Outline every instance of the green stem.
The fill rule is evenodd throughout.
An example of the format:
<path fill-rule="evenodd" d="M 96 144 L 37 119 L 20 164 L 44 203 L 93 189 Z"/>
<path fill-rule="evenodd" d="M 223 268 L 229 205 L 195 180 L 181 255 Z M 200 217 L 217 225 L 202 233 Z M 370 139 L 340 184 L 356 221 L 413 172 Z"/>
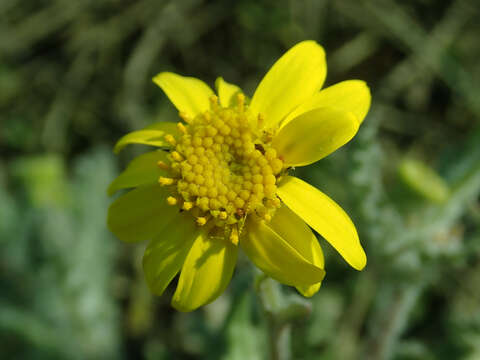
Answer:
<path fill-rule="evenodd" d="M 281 310 L 284 304 L 285 300 L 278 283 L 262 274 L 257 277 L 256 285 L 257 293 L 262 307 L 266 317 L 270 351 L 270 360 L 287 360 L 291 358 L 290 353 L 290 326 L 286 323 L 281 323 L 278 317 L 278 314 Z"/>
<path fill-rule="evenodd" d="M 262 274 L 257 277 L 256 286 L 257 293 L 262 307 L 266 316 L 270 350 L 270 360 L 288 360 L 292 358 L 291 351 L 291 324 L 293 320 L 305 318 L 311 311 L 311 304 L 306 300 L 296 295 L 285 295 L 281 290 L 280 284 L 274 280 Z"/>
<path fill-rule="evenodd" d="M 398 288 L 391 286 L 383 287 L 384 295 L 378 298 L 383 299 L 384 303 L 377 305 L 379 309 L 375 315 L 369 343 L 367 346 L 367 351 L 366 358 L 374 360 L 387 360 L 392 358 L 394 348 L 404 329 L 410 316 L 411 311 L 415 305 L 419 295 L 421 294 L 423 287 L 422 283 L 415 283 L 410 285 Z"/>
<path fill-rule="evenodd" d="M 284 306 L 285 300 L 278 283 L 272 279 L 266 277 L 262 274 L 257 279 L 257 293 L 259 297 L 261 305 L 267 318 L 267 325 L 271 360 L 287 360 L 291 358 L 290 353 L 290 325 L 287 323 L 281 322 L 278 316 L 279 313 Z"/>
<path fill-rule="evenodd" d="M 287 360 L 291 359 L 291 351 L 290 347 L 291 339 L 291 324 L 278 324 L 278 321 L 269 321 L 269 334 L 270 356 L 270 360 Z"/>

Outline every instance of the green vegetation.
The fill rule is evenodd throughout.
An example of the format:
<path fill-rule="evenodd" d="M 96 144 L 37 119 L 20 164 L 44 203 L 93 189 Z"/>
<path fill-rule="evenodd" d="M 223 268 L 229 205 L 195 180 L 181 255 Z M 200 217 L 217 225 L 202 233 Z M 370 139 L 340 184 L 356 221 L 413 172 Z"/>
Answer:
<path fill-rule="evenodd" d="M 279 328 L 281 359 L 290 353 L 292 359 L 396 359 L 480 359 L 480 85 L 479 5 L 477 0 L 341 0 L 267 0 L 209 1 L 205 0 L 71 1 L 67 0 L 39 1 L 1 0 L 0 11 L 0 357 L 7 359 L 268 359 L 270 335 Z M 142 246 L 122 244 L 108 232 L 105 221 L 109 202 L 105 189 L 131 158 L 145 149 L 132 146 L 116 158 L 111 148 L 122 135 L 158 120 L 176 119 L 177 113 L 151 78 L 159 72 L 169 70 L 207 80 L 211 86 L 218 75 L 243 87 L 249 95 L 268 68 L 288 47 L 303 39 L 315 39 L 326 48 L 329 71 L 326 85 L 353 78 L 367 81 L 374 97 L 371 109 L 357 136 L 345 147 L 313 166 L 295 169 L 295 174 L 321 189 L 341 204 L 354 220 L 369 261 L 365 270 L 359 273 L 351 269 L 321 238 L 328 273 L 318 294 L 308 300 L 255 274 L 246 258 L 241 258 L 231 285 L 216 302 L 190 314 L 178 313 L 168 305 L 174 286 L 161 299 L 148 293 L 141 269 Z M 281 301 L 271 308 L 255 290 L 261 287 Z"/>

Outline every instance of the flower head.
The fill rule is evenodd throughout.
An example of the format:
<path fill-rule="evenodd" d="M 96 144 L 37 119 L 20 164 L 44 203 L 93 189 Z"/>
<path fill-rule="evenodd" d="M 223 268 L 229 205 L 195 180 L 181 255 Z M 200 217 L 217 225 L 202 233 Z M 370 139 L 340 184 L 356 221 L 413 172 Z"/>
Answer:
<path fill-rule="evenodd" d="M 291 167 L 308 165 L 326 156 L 350 140 L 356 133 L 370 106 L 370 93 L 364 82 L 355 80 L 345 81 L 320 91 L 327 73 L 323 48 L 313 41 L 304 41 L 293 47 L 275 63 L 261 82 L 250 102 L 238 87 L 218 78 L 216 82 L 217 96 L 203 81 L 170 73 L 161 73 L 153 79 L 162 89 L 179 111 L 181 120 L 177 123 L 161 122 L 126 135 L 114 146 L 117 152 L 128 144 L 139 143 L 161 148 L 137 157 L 109 187 L 110 194 L 125 188 L 136 188 L 116 200 L 109 209 L 108 226 L 119 239 L 129 242 L 151 240 L 144 254 L 143 264 L 147 282 L 152 292 L 160 295 L 175 276 L 180 272 L 177 288 L 172 300 L 173 306 L 182 311 L 191 311 L 215 299 L 228 285 L 235 266 L 239 245 L 256 266 L 268 275 L 285 284 L 295 286 L 304 296 L 311 296 L 318 290 L 325 274 L 323 255 L 319 243 L 307 224 L 325 238 L 354 269 L 362 270 L 366 263 L 366 257 L 353 224 L 345 212 L 331 199 L 315 188 L 288 174 Z"/>

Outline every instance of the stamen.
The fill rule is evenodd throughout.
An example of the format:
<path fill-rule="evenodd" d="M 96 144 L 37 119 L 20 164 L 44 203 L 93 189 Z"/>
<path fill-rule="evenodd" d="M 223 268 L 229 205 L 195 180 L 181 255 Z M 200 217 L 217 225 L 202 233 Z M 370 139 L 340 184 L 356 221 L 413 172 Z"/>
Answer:
<path fill-rule="evenodd" d="M 182 133 L 185 134 L 187 134 L 188 130 L 187 132 L 187 129 L 182 123 L 178 122 L 177 125 L 178 130 Z"/>
<path fill-rule="evenodd" d="M 267 199 L 266 202 L 265 202 L 268 207 L 275 208 L 279 208 L 281 205 L 281 200 L 276 197 L 272 199 Z"/>
<path fill-rule="evenodd" d="M 171 185 L 175 183 L 176 179 L 164 177 L 160 176 L 162 177 L 159 177 L 158 181 L 162 186 Z"/>
<path fill-rule="evenodd" d="M 180 163 L 178 162 L 174 162 L 171 166 L 171 173 L 175 175 L 176 176 L 177 176 L 181 174 Z"/>
<path fill-rule="evenodd" d="M 174 137 L 170 134 L 166 134 L 164 137 L 165 141 L 171 145 L 172 146 L 176 146 L 176 141 Z"/>
<path fill-rule="evenodd" d="M 196 222 L 199 226 L 204 226 L 207 222 L 208 221 L 207 217 L 197 217 Z"/>
<path fill-rule="evenodd" d="M 218 218 L 218 217 L 220 213 L 220 211 L 218 210 L 211 210 L 210 213 L 214 218 Z"/>
<path fill-rule="evenodd" d="M 282 160 L 278 158 L 275 158 L 271 160 L 270 165 L 274 174 L 277 175 L 282 171 L 283 167 L 283 162 Z"/>
<path fill-rule="evenodd" d="M 171 196 L 169 196 L 168 198 L 167 196 L 167 200 L 166 198 L 168 204 L 174 206 L 172 205 L 176 205 L 178 201 L 175 197 Z"/>
<path fill-rule="evenodd" d="M 245 109 L 244 104 L 245 106 L 245 95 L 243 93 L 239 93 L 238 95 L 237 93 L 237 101 L 238 109 L 240 113 L 243 113 Z"/>
<path fill-rule="evenodd" d="M 206 123 L 210 123 L 211 119 L 211 114 L 209 112 L 205 112 L 203 115 L 203 117 L 206 122 Z"/>
<path fill-rule="evenodd" d="M 184 160 L 183 156 L 178 152 L 177 151 L 173 151 L 171 154 L 171 156 L 175 161 L 180 162 Z"/>
<path fill-rule="evenodd" d="M 238 245 L 239 238 L 238 229 L 235 225 L 232 229 L 230 236 L 230 240 L 234 245 Z"/>
<path fill-rule="evenodd" d="M 191 210 L 193 208 L 194 204 L 192 202 L 186 201 L 185 201 L 182 208 L 187 211 Z"/>
<path fill-rule="evenodd" d="M 160 161 L 157 162 L 157 166 L 161 169 L 165 170 L 169 170 L 170 169 L 169 165 L 168 165 L 164 162 L 160 160 Z"/>
<path fill-rule="evenodd" d="M 270 148 L 266 150 L 264 155 L 265 155 L 266 160 L 270 161 L 270 162 L 277 158 L 277 153 L 275 149 L 274 148 Z"/>
<path fill-rule="evenodd" d="M 209 99 L 210 101 L 210 105 L 212 110 L 214 111 L 218 110 L 219 105 L 218 102 L 218 97 L 215 95 L 211 95 Z"/>

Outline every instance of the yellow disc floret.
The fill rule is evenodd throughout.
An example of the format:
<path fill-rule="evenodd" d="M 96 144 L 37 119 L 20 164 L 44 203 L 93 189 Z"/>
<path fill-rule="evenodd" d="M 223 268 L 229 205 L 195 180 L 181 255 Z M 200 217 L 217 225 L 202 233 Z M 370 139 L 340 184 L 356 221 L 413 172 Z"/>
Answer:
<path fill-rule="evenodd" d="M 191 211 L 198 226 L 205 226 L 208 222 L 233 243 L 237 244 L 246 216 L 253 216 L 269 222 L 281 202 L 276 196 L 278 179 L 284 169 L 284 164 L 270 144 L 270 137 L 258 129 L 258 125 L 264 119 L 260 116 L 256 117 L 251 115 L 246 104 L 244 94 L 237 96 L 237 105 L 227 108 L 219 106 L 217 96 L 212 96 L 209 110 L 192 119 L 184 114 L 179 114 L 187 124 L 178 123 L 181 136 L 175 140 L 172 135 L 166 135 L 165 139 L 172 147 L 169 157 L 171 165 L 159 164 L 161 168 L 171 168 L 172 178 L 161 177 L 158 182 L 164 186 L 172 185 L 172 195 L 166 201 L 171 205 L 178 205 L 182 211 Z"/>

